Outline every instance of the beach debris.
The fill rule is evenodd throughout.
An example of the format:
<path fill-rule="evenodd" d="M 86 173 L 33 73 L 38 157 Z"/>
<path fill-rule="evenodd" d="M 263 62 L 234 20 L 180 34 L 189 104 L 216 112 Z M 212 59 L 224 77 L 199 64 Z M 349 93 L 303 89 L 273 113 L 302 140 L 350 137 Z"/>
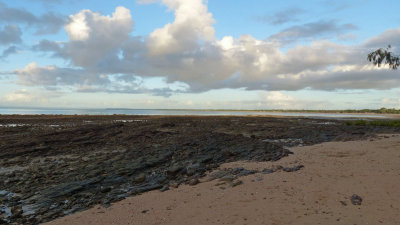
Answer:
<path fill-rule="evenodd" d="M 350 199 L 352 204 L 355 205 L 361 205 L 361 204 L 363 200 L 359 195 L 353 194 Z"/>

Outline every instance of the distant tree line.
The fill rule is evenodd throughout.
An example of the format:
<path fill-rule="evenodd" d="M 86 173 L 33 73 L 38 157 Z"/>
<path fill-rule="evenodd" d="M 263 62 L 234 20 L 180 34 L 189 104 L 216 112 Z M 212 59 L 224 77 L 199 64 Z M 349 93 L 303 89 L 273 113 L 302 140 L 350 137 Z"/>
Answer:
<path fill-rule="evenodd" d="M 346 113 L 369 113 L 386 114 L 400 114 L 400 109 L 390 108 L 383 108 L 385 107 L 378 109 L 371 109 L 353 110 L 342 110 L 339 112 Z"/>
<path fill-rule="evenodd" d="M 366 113 L 385 114 L 400 114 L 400 109 L 390 108 L 382 108 L 378 109 L 362 109 L 358 110 L 354 109 L 340 110 L 278 110 L 246 110 L 249 111 L 254 111 L 273 112 L 286 112 L 297 113 L 295 112 L 302 113 L 353 113 L 357 114 L 362 113 Z"/>
<path fill-rule="evenodd" d="M 357 109 L 335 110 L 301 110 L 273 109 L 255 109 L 251 110 L 229 109 L 183 109 L 181 110 L 188 111 L 229 111 L 236 112 L 234 111 L 241 112 L 273 112 L 294 113 L 351 113 L 358 114 L 365 113 L 386 114 L 400 114 L 400 109 L 390 108 L 382 108 L 378 109 L 361 109 L 357 110 Z"/>

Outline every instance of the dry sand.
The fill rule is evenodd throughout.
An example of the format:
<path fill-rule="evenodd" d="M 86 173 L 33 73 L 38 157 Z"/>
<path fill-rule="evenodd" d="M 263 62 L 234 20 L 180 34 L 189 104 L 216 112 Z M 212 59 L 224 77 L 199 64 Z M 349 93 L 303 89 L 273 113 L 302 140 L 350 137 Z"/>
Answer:
<path fill-rule="evenodd" d="M 291 149 L 295 154 L 276 162 L 264 162 L 260 163 L 246 162 L 237 162 L 223 165 L 223 167 L 233 167 L 242 166 L 246 168 L 259 169 L 270 168 L 277 165 L 288 166 L 305 165 L 302 169 L 296 172 L 288 172 L 280 171 L 270 174 L 256 174 L 239 178 L 245 183 L 235 187 L 223 186 L 215 186 L 219 181 L 204 182 L 194 186 L 183 186 L 164 192 L 154 191 L 129 198 L 114 204 L 108 208 L 98 206 L 86 211 L 58 219 L 47 224 L 91 224 L 95 225 L 108 224 L 136 224 L 141 225 L 172 224 L 176 225 L 199 224 L 266 224 L 270 225 L 305 224 L 342 224 L 346 225 L 353 224 L 400 224 L 400 135 L 384 135 L 372 141 L 333 142 L 304 147 L 298 147 Z M 361 196 L 363 200 L 361 205 L 353 205 L 349 198 L 354 194 Z"/>

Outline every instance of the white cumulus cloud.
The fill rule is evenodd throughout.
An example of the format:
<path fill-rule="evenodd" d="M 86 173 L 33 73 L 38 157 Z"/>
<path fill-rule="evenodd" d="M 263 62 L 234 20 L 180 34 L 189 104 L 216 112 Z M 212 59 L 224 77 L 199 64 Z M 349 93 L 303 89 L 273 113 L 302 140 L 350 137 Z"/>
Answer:
<path fill-rule="evenodd" d="M 400 45 L 398 34 L 400 28 L 389 30 L 360 44 L 354 45 L 340 44 L 325 40 L 314 40 L 306 44 L 299 44 L 283 48 L 285 41 L 265 39 L 261 40 L 245 34 L 238 37 L 226 36 L 221 39 L 216 38 L 213 25 L 215 21 L 204 0 L 146 0 L 140 2 L 147 3 L 160 2 L 169 8 L 175 15 L 174 21 L 156 29 L 147 36 L 143 37 L 133 36 L 132 31 L 134 23 L 130 10 L 119 6 L 112 15 L 104 15 L 84 9 L 71 17 L 65 28 L 71 40 L 65 43 L 43 41 L 34 49 L 51 52 L 53 56 L 62 57 L 81 69 L 76 69 L 45 67 L 30 65 L 23 69 L 16 70 L 21 84 L 32 85 L 64 85 L 81 86 L 77 90 L 138 93 L 140 89 L 136 77 L 146 78 L 161 77 L 168 83 L 181 83 L 186 88 L 177 92 L 202 92 L 215 89 L 230 88 L 242 88 L 248 90 L 264 90 L 273 91 L 310 89 L 315 90 L 360 89 L 387 89 L 400 87 L 400 80 L 397 71 L 384 70 L 371 66 L 366 59 L 366 54 L 382 43 L 391 43 L 395 46 Z M 322 27 L 325 33 L 337 32 L 355 28 L 348 24 L 338 25 L 333 21 L 326 23 L 308 23 L 304 27 L 296 26 L 297 36 L 312 37 L 316 29 Z M 170 88 L 152 90 L 155 94 L 171 92 Z"/>
<path fill-rule="evenodd" d="M 197 49 L 198 41 L 202 40 L 209 41 L 213 41 L 215 32 L 212 25 L 215 22 L 210 12 L 208 12 L 207 5 L 201 0 L 162 0 L 163 3 L 169 8 L 174 11 L 175 17 L 174 22 L 166 24 L 164 27 L 154 30 L 149 36 L 148 44 L 149 52 L 156 55 L 173 54 L 185 52 Z"/>
<path fill-rule="evenodd" d="M 98 13 L 87 10 L 83 10 L 76 14 L 70 16 L 70 22 L 65 27 L 70 40 L 65 46 L 64 50 L 71 58 L 75 65 L 80 66 L 90 66 L 98 63 L 110 54 L 116 54 L 122 43 L 128 39 L 130 32 L 132 32 L 134 23 L 129 9 L 120 6 L 116 8 L 112 16 L 104 16 Z"/>

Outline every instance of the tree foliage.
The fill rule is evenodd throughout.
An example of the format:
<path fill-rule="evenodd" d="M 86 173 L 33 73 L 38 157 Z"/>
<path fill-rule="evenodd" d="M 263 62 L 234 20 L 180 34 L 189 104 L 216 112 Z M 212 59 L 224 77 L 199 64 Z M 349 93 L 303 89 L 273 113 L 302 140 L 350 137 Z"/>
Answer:
<path fill-rule="evenodd" d="M 396 55 L 393 54 L 390 50 L 391 46 L 390 45 L 385 49 L 381 48 L 375 51 L 368 54 L 368 60 L 379 67 L 383 64 L 388 64 L 391 69 L 396 70 L 400 65 L 400 57 Z"/>

